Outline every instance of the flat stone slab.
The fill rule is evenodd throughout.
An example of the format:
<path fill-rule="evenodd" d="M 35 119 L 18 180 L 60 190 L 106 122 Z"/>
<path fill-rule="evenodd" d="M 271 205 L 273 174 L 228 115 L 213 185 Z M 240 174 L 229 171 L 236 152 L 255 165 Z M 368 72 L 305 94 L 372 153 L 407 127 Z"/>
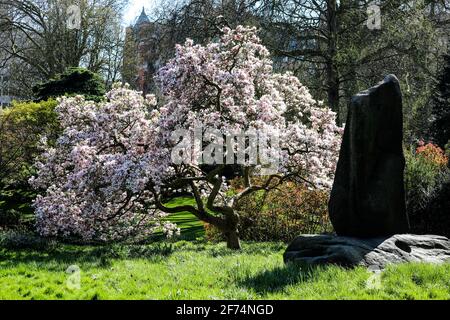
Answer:
<path fill-rule="evenodd" d="M 383 269 L 386 265 L 394 263 L 420 262 L 433 263 L 441 263 L 450 262 L 450 240 L 446 237 L 435 235 L 398 234 L 389 237 L 367 238 L 360 238 L 326 235 L 303 235 L 298 237 L 289 245 L 284 254 L 284 259 L 285 263 L 291 261 L 308 265 L 335 264 L 346 266 L 355 266 L 359 265 L 374 268 Z"/>

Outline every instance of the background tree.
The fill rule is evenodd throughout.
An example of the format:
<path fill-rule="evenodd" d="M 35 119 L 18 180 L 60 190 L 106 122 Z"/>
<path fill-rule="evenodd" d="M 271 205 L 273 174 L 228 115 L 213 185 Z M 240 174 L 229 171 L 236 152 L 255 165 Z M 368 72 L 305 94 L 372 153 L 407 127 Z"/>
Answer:
<path fill-rule="evenodd" d="M 267 43 L 277 57 L 286 57 L 287 67 L 297 69 L 301 80 L 310 86 L 315 96 L 325 100 L 332 109 L 339 114 L 339 123 L 345 122 L 346 103 L 352 95 L 368 87 L 388 73 L 395 73 L 407 88 L 405 97 L 408 102 L 419 99 L 418 94 L 426 93 L 431 78 L 437 67 L 435 61 L 443 51 L 441 37 L 445 38 L 445 27 L 448 22 L 441 19 L 442 16 L 430 11 L 430 2 L 418 1 L 400 1 L 392 0 L 382 1 L 379 7 L 381 11 L 381 29 L 370 30 L 366 25 L 368 17 L 367 10 L 372 1 L 287 0 L 285 1 L 266 1 L 264 12 L 271 13 L 261 19 L 263 28 L 268 36 Z M 440 12 L 446 11 L 442 6 Z"/>
<path fill-rule="evenodd" d="M 13 64 L 21 67 L 24 75 L 16 79 L 17 85 L 12 84 L 13 88 L 18 87 L 22 92 L 25 86 L 21 86 L 20 80 L 28 77 L 28 82 L 45 81 L 64 71 L 69 67 L 77 67 L 82 66 L 94 72 L 103 73 L 109 84 L 116 79 L 121 66 L 117 62 L 122 60 L 117 56 L 121 54 L 122 42 L 121 12 L 127 2 L 126 0 L 82 0 L 78 2 L 81 12 L 81 24 L 80 29 L 68 29 L 67 24 L 69 17 L 67 10 L 69 5 L 74 5 L 73 1 L 67 0 L 0 0 L 0 7 L 5 9 L 0 12 L 3 31 L 0 35 L 0 51 L 6 54 L 6 59 L 11 60 Z M 22 93 L 26 97 L 33 96 L 30 92 Z"/>
<path fill-rule="evenodd" d="M 414 1 L 388 0 L 379 2 L 381 14 L 381 28 L 372 30 L 367 27 L 368 9 L 372 1 L 297 0 L 263 1 L 240 0 L 228 1 L 196 0 L 157 6 L 151 16 L 162 28 L 157 41 L 148 42 L 148 46 L 157 46 L 156 56 L 149 55 L 148 61 L 166 61 L 173 53 L 173 45 L 182 42 L 186 38 L 191 38 L 198 43 L 205 43 L 217 36 L 217 31 L 221 26 L 252 25 L 260 28 L 262 41 L 272 52 L 275 70 L 291 71 L 312 90 L 313 96 L 325 101 L 338 115 L 338 123 L 345 123 L 347 103 L 352 95 L 372 85 L 389 73 L 395 73 L 401 82 L 405 104 L 405 140 L 412 142 L 425 131 L 430 113 L 430 99 L 440 56 L 445 52 L 450 22 L 448 2 L 438 0 L 420 0 Z"/>
<path fill-rule="evenodd" d="M 103 77 L 105 84 L 106 88 L 111 89 L 113 84 L 124 78 L 121 72 L 124 69 L 122 65 L 124 60 L 123 58 L 125 47 L 125 32 L 120 24 L 116 23 L 109 26 L 107 31 L 105 31 L 109 33 L 109 41 L 105 42 L 103 57 L 103 62 L 99 68 L 98 73 Z"/>
<path fill-rule="evenodd" d="M 430 134 L 432 138 L 441 148 L 445 148 L 446 144 L 450 143 L 450 54 L 444 55 L 443 67 L 439 76 L 435 94 L 434 94 L 432 102 L 432 120 L 430 128 Z"/>
<path fill-rule="evenodd" d="M 46 100 L 50 98 L 55 98 L 66 95 L 78 95 L 76 94 L 84 95 L 87 100 L 99 101 L 105 93 L 105 87 L 102 78 L 97 74 L 82 68 L 69 68 L 61 74 L 56 75 L 56 77 L 44 83 L 36 85 L 33 89 L 33 91 L 38 100 Z"/>

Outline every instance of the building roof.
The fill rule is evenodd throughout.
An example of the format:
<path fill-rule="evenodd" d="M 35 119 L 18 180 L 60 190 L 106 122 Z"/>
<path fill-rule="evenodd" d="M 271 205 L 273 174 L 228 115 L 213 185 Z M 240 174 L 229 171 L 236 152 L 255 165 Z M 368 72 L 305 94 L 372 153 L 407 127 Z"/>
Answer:
<path fill-rule="evenodd" d="M 143 7 L 140 15 L 135 24 L 135 27 L 143 24 L 150 23 L 150 21 L 147 15 L 146 15 L 144 7 Z"/>

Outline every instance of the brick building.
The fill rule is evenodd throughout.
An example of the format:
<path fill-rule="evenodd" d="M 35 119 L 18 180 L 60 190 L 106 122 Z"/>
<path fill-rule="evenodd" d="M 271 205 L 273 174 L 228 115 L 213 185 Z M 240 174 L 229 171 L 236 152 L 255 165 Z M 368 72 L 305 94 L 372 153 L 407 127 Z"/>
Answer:
<path fill-rule="evenodd" d="M 141 91 L 145 94 L 151 91 L 153 86 L 153 76 L 160 66 L 160 61 L 157 52 L 157 45 L 161 32 L 159 24 L 150 21 L 143 8 L 141 13 L 134 24 L 126 28 L 126 32 L 124 48 L 124 53 L 122 75 L 124 81 L 130 84 L 132 88 Z"/>

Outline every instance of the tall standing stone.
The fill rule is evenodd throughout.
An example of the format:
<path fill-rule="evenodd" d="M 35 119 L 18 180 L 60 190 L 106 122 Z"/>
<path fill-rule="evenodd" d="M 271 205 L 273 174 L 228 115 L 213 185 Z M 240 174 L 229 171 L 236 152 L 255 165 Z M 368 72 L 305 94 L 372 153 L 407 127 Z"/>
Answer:
<path fill-rule="evenodd" d="M 398 80 L 394 75 L 389 75 L 377 85 L 352 97 L 348 110 L 348 115 L 329 204 L 329 212 L 331 221 L 338 235 L 358 237 L 370 237 L 385 236 L 400 233 L 406 233 L 409 229 L 408 219 L 406 213 L 404 184 L 403 177 L 405 162 L 402 146 L 402 99 L 400 87 Z"/>

